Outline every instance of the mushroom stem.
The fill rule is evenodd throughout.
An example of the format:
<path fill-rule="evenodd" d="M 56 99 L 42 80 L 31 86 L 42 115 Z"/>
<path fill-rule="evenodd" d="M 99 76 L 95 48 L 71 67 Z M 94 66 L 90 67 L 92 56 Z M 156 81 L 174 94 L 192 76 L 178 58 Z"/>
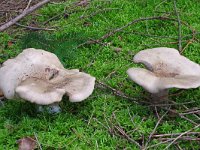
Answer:
<path fill-rule="evenodd" d="M 150 102 L 152 102 L 152 104 L 164 104 L 168 103 L 168 91 L 169 93 L 168 89 L 164 89 L 166 90 L 159 91 L 158 93 L 152 93 L 151 96 Z"/>
<path fill-rule="evenodd" d="M 4 102 L 0 99 L 0 108 L 2 106 L 3 107 L 4 106 Z"/>
<path fill-rule="evenodd" d="M 56 114 L 61 112 L 61 107 L 60 109 L 59 103 L 56 102 L 47 106 L 42 105 L 38 105 L 37 110 L 39 112 L 45 112 L 46 111 L 50 114 Z"/>
<path fill-rule="evenodd" d="M 4 102 L 2 101 L 4 98 L 3 92 L 0 90 L 0 106 L 4 106 Z"/>
<path fill-rule="evenodd" d="M 61 107 L 60 109 L 59 103 L 55 102 L 55 103 L 49 105 L 48 108 L 48 112 L 51 114 L 56 114 L 61 112 Z"/>

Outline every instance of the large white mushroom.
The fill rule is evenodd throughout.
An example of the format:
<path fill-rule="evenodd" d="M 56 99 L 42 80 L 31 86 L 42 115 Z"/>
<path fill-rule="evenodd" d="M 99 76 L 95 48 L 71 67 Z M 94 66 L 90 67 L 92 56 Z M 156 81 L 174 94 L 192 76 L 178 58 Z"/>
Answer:
<path fill-rule="evenodd" d="M 57 57 L 57 56 L 52 53 L 39 49 L 30 48 L 22 51 L 16 58 L 7 60 L 0 69 L 0 91 L 2 91 L 4 95 L 7 99 L 12 99 L 16 97 L 19 97 L 25 100 L 41 105 L 49 105 L 61 101 L 64 94 L 68 94 L 70 102 L 78 102 L 82 101 L 91 95 L 93 91 L 95 82 L 95 78 L 86 73 L 80 72 L 76 69 L 69 70 L 64 68 Z"/>
<path fill-rule="evenodd" d="M 139 63 L 143 63 L 147 69 L 141 68 L 130 68 L 127 72 L 130 78 L 145 89 L 152 94 L 152 98 L 151 98 L 153 103 L 162 103 L 167 100 L 168 93 L 168 89 L 173 88 L 188 89 L 192 88 L 196 88 L 200 86 L 200 65 L 195 63 L 191 61 L 185 57 L 179 54 L 178 50 L 172 48 L 160 47 L 161 48 L 156 48 L 143 50 L 138 53 L 134 56 L 134 62 Z"/>

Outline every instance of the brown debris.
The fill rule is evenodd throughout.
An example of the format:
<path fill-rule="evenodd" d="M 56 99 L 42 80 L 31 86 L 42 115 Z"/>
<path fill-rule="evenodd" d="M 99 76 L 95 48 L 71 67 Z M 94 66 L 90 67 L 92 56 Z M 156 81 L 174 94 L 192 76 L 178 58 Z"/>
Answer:
<path fill-rule="evenodd" d="M 26 9 L 27 6 L 29 1 L 19 0 L 2 0 L 4 1 L 0 2 L 0 20 L 1 24 L 3 24 L 8 21 L 10 20 L 21 13 L 22 13 L 22 11 Z M 38 3 L 41 0 L 34 0 L 33 2 L 32 0 L 30 4 L 29 7 L 34 5 Z"/>

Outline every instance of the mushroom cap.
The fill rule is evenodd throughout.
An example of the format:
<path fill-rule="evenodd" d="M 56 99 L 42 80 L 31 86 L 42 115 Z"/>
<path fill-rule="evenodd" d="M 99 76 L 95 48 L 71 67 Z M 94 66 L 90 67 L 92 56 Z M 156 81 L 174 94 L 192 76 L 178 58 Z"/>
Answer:
<path fill-rule="evenodd" d="M 130 68 L 127 72 L 130 78 L 135 82 L 143 87 L 148 91 L 151 93 L 156 93 L 162 90 L 172 88 L 179 88 L 183 89 L 196 88 L 200 86 L 200 66 L 181 55 L 179 53 L 176 49 L 170 48 L 161 47 L 161 48 L 146 49 L 146 50 L 141 51 L 134 56 L 134 62 L 138 63 L 142 63 L 145 65 L 147 69 L 139 68 Z"/>
<path fill-rule="evenodd" d="M 95 82 L 95 78 L 85 73 L 81 72 L 77 69 L 68 70 L 63 67 L 56 55 L 52 53 L 38 49 L 30 48 L 25 50 L 20 54 L 16 58 L 7 60 L 0 69 L 0 90 L 2 90 L 6 98 L 11 99 L 17 96 L 31 102 L 44 105 L 47 105 L 52 103 L 61 101 L 64 94 L 69 95 L 69 100 L 75 102 L 81 101 L 87 98 L 93 92 Z"/>

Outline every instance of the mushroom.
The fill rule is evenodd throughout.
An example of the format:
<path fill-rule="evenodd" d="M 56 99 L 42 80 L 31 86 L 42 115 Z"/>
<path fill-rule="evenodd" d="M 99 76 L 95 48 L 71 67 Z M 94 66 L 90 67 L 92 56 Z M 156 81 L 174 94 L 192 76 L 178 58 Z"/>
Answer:
<path fill-rule="evenodd" d="M 2 91 L 0 91 L 0 107 L 3 106 L 4 106 L 4 104 L 2 100 L 4 99 L 4 96 Z"/>
<path fill-rule="evenodd" d="M 78 102 L 82 101 L 91 95 L 93 91 L 95 82 L 95 78 L 85 73 L 81 72 L 77 69 L 68 70 L 64 68 L 55 54 L 39 49 L 30 48 L 22 51 L 16 58 L 7 60 L 0 69 L 0 91 L 2 91 L 4 95 L 7 99 L 12 99 L 16 97 L 19 97 L 30 102 L 35 103 L 41 105 L 48 105 L 57 103 L 61 101 L 64 94 L 68 94 L 70 102 Z"/>
<path fill-rule="evenodd" d="M 151 93 L 151 101 L 153 104 L 164 103 L 168 100 L 168 89 L 173 88 L 188 89 L 192 88 L 196 88 L 200 86 L 200 65 L 195 63 L 191 61 L 185 57 L 179 54 L 178 50 L 172 48 L 160 47 L 161 48 L 156 48 L 143 50 L 136 54 L 134 57 L 133 61 L 136 63 L 143 63 L 147 69 L 141 68 L 131 68 L 127 70 L 128 76 L 135 82 L 141 86 L 146 90 Z"/>

